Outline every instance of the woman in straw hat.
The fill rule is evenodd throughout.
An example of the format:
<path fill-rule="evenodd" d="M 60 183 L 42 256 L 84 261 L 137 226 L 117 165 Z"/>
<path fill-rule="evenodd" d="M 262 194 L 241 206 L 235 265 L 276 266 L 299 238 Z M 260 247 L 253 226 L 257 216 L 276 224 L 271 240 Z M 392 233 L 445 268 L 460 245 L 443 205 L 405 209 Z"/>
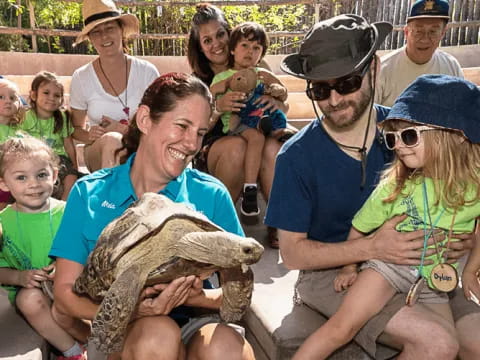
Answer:
<path fill-rule="evenodd" d="M 76 70 L 72 76 L 70 104 L 75 129 L 74 138 L 87 144 L 85 148 L 85 163 L 90 171 L 119 164 L 114 151 L 121 146 L 121 138 L 128 128 L 128 123 L 135 113 L 143 92 L 153 80 L 157 78 L 159 74 L 156 68 L 149 62 L 127 55 L 126 38 L 139 33 L 139 21 L 133 14 L 120 14 L 112 0 L 84 0 L 82 12 L 84 20 L 84 27 L 77 39 L 75 45 L 89 39 L 99 56 L 93 61 Z"/>

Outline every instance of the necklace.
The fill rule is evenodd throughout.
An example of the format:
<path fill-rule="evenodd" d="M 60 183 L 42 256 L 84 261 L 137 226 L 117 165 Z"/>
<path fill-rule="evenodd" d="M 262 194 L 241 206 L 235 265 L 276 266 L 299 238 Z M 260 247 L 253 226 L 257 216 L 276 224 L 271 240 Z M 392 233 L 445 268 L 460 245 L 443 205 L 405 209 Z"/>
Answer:
<path fill-rule="evenodd" d="M 120 120 L 120 123 L 125 124 L 125 121 L 128 125 L 129 113 L 130 115 L 130 110 L 128 106 L 128 79 L 129 75 L 128 66 L 128 60 L 126 56 L 124 54 L 125 64 L 125 76 L 126 74 L 125 81 L 126 86 L 125 91 L 125 102 L 123 101 L 116 90 L 113 86 L 110 80 L 107 76 L 102 66 L 101 60 L 100 56 L 98 59 L 99 67 L 103 76 L 104 76 L 115 95 L 122 105 L 123 107 L 123 111 L 126 115 L 127 119 L 124 119 Z"/>
<path fill-rule="evenodd" d="M 364 135 L 363 143 L 361 147 L 350 145 L 343 144 L 339 142 L 328 132 L 323 124 L 322 125 L 323 128 L 328 137 L 338 146 L 345 149 L 358 151 L 360 155 L 361 167 L 361 182 L 360 187 L 362 188 L 365 186 L 366 180 L 367 149 L 366 144 L 368 140 L 369 129 L 370 127 L 371 117 L 373 106 L 373 102 L 372 100 L 369 109 L 368 120 Z M 312 99 L 313 105 L 317 118 L 320 118 L 317 112 L 316 107 Z"/>
<path fill-rule="evenodd" d="M 455 268 L 451 265 L 445 262 L 445 256 L 449 248 L 456 216 L 456 209 L 453 213 L 447 240 L 445 245 L 446 249 L 443 253 L 440 247 L 444 245 L 438 243 L 435 236 L 434 231 L 435 226 L 442 215 L 445 211 L 444 207 L 433 224 L 432 221 L 430 211 L 428 204 L 427 188 L 424 179 L 423 184 L 424 214 L 424 247 L 422 255 L 421 266 L 422 267 L 427 244 L 426 243 L 427 239 L 432 236 L 434 243 L 435 252 L 437 260 L 437 264 L 431 269 L 430 276 L 430 282 L 434 289 L 443 292 L 449 292 L 455 289 L 458 284 L 458 275 Z M 427 236 L 427 226 L 426 215 L 428 215 L 428 221 L 430 224 L 430 231 Z"/>
<path fill-rule="evenodd" d="M 361 181 L 360 188 L 363 189 L 365 185 L 367 175 L 366 171 L 367 161 L 367 149 L 366 145 L 368 140 L 369 130 L 370 126 L 374 100 L 375 96 L 375 87 L 376 71 L 377 61 L 375 56 L 374 61 L 374 69 L 373 78 L 371 82 L 371 98 L 369 108 L 367 125 L 365 131 L 364 136 L 363 143 L 361 147 L 343 144 L 334 139 L 325 128 L 322 123 L 322 125 L 328 137 L 338 146 L 345 149 L 358 151 L 360 155 L 361 169 Z M 318 119 L 320 119 L 314 100 L 311 100 L 315 113 Z"/>

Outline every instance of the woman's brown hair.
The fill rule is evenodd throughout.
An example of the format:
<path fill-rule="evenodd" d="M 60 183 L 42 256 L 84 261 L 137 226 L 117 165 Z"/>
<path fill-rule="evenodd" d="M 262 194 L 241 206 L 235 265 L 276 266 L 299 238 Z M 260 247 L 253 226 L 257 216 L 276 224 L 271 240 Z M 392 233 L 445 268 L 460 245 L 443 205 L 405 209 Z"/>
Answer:
<path fill-rule="evenodd" d="M 218 21 L 228 34 L 230 36 L 231 29 L 227 21 L 223 12 L 216 6 L 206 3 L 201 3 L 196 6 L 196 12 L 192 18 L 191 27 L 188 40 L 187 58 L 194 74 L 207 84 L 211 84 L 214 74 L 210 66 L 210 62 L 201 49 L 199 31 L 200 26 L 206 24 L 211 21 Z"/>

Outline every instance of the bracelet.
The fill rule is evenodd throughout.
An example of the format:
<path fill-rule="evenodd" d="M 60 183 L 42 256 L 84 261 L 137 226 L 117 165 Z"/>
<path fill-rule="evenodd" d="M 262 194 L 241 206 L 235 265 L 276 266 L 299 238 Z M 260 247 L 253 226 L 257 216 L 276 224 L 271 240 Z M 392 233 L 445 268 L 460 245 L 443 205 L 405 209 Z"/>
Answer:
<path fill-rule="evenodd" d="M 217 108 L 217 103 L 215 99 L 213 106 L 214 104 L 212 115 L 212 117 L 217 118 L 218 118 L 224 113 L 220 111 Z"/>

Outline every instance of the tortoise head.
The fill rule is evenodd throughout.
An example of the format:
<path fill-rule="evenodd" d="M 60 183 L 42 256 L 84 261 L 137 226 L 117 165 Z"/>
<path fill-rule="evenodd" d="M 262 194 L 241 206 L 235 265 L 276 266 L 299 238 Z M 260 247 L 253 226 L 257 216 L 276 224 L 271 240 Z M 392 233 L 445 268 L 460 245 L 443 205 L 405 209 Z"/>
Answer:
<path fill-rule="evenodd" d="M 229 268 L 245 264 L 249 265 L 257 262 L 263 253 L 264 249 L 262 245 L 252 238 L 247 238 L 223 231 L 209 231 L 205 232 L 192 232 L 185 235 L 175 244 L 177 256 L 190 260 L 194 260 L 199 262 L 208 263 L 224 268 Z"/>

